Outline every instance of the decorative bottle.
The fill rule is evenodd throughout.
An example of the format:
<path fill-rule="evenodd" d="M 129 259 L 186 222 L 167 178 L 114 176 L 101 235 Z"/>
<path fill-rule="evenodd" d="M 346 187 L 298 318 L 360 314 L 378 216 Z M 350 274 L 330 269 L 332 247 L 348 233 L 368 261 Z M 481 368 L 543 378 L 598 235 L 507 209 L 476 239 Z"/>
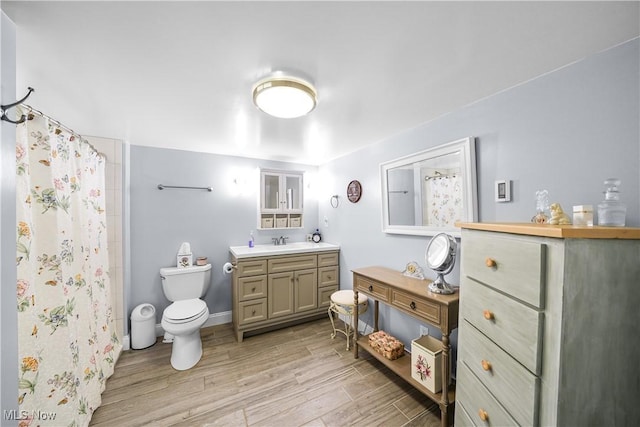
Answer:
<path fill-rule="evenodd" d="M 605 188 L 605 200 L 598 204 L 598 225 L 605 226 L 612 226 L 625 227 L 626 205 L 619 201 L 619 191 L 618 189 L 622 181 L 614 177 L 604 180 Z"/>
<path fill-rule="evenodd" d="M 254 246 L 255 241 L 254 240 L 253 231 L 250 231 L 250 235 L 249 237 L 248 244 L 249 248 L 253 248 Z"/>

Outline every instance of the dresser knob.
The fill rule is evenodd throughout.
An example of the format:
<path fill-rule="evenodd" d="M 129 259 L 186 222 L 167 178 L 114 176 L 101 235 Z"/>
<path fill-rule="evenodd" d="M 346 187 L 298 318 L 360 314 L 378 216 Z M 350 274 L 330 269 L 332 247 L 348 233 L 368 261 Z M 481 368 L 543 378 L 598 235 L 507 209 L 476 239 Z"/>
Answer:
<path fill-rule="evenodd" d="M 495 260 L 489 257 L 487 257 L 485 261 L 486 266 L 490 268 L 493 268 L 497 266 L 497 264 Z"/>
<path fill-rule="evenodd" d="M 487 320 L 494 320 L 494 313 L 487 309 L 483 311 L 483 317 Z"/>
<path fill-rule="evenodd" d="M 371 293 L 373 291 L 373 287 L 371 284 L 368 288 L 368 289 Z"/>
<path fill-rule="evenodd" d="M 488 371 L 490 371 L 492 368 L 492 364 L 486 360 L 483 359 L 481 362 L 481 363 L 483 370 Z"/>
<path fill-rule="evenodd" d="M 481 420 L 487 422 L 489 418 L 488 414 L 485 410 L 481 408 L 478 413 Z"/>
<path fill-rule="evenodd" d="M 416 308 L 416 306 L 415 302 L 412 301 L 410 304 L 410 308 L 413 310 L 417 309 Z"/>

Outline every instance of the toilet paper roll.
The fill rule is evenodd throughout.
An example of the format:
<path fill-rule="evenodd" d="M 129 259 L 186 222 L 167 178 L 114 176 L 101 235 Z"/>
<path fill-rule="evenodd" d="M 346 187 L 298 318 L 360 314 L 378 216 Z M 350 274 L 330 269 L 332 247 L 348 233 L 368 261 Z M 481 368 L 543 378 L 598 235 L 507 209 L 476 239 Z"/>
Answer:
<path fill-rule="evenodd" d="M 223 270 L 224 274 L 229 274 L 233 272 L 233 265 L 229 262 L 228 262 L 223 265 Z"/>

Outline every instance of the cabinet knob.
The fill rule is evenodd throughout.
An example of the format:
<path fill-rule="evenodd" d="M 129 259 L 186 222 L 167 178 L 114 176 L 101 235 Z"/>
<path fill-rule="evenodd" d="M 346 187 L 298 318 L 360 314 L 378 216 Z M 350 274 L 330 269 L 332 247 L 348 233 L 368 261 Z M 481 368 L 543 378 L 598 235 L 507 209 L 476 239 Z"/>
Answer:
<path fill-rule="evenodd" d="M 410 308 L 413 310 L 417 309 L 416 308 L 416 306 L 415 302 L 412 301 L 410 304 Z"/>
<path fill-rule="evenodd" d="M 256 312 L 254 309 L 252 312 L 252 316 L 255 316 Z"/>
<path fill-rule="evenodd" d="M 497 266 L 497 261 L 489 257 L 487 257 L 485 261 L 486 266 L 490 268 L 493 268 Z"/>
<path fill-rule="evenodd" d="M 256 289 L 254 286 L 252 289 L 252 292 L 255 292 L 256 290 Z"/>
<path fill-rule="evenodd" d="M 368 290 L 372 292 L 373 291 L 373 287 L 371 284 L 368 288 Z"/>
<path fill-rule="evenodd" d="M 483 312 L 483 317 L 487 320 L 494 320 L 495 316 L 494 317 L 494 313 L 487 309 L 486 308 Z"/>
<path fill-rule="evenodd" d="M 484 409 L 480 408 L 478 412 L 478 414 L 481 420 L 487 422 L 489 418 L 488 414 Z"/>
<path fill-rule="evenodd" d="M 483 370 L 488 371 L 490 371 L 492 368 L 492 364 L 488 361 L 483 359 L 482 361 L 481 359 L 481 363 Z"/>
<path fill-rule="evenodd" d="M 327 275 L 328 280 L 332 280 L 332 276 L 331 275 Z"/>

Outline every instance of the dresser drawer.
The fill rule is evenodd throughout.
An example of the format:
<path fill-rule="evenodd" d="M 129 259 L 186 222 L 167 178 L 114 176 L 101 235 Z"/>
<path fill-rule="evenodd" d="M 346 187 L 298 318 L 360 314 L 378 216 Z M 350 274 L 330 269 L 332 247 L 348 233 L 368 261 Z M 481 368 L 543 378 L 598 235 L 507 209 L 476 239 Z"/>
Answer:
<path fill-rule="evenodd" d="M 239 310 L 238 323 L 242 325 L 264 320 L 268 319 L 267 318 L 267 302 L 266 298 L 261 299 L 246 301 L 239 302 L 238 306 Z"/>
<path fill-rule="evenodd" d="M 389 301 L 389 288 L 381 283 L 373 281 L 362 276 L 355 275 L 354 280 L 355 281 L 354 285 L 357 290 L 364 292 L 371 296 L 380 301 L 387 302 Z"/>
<path fill-rule="evenodd" d="M 238 299 L 242 301 L 260 298 L 265 298 L 267 295 L 267 275 L 262 275 L 260 276 L 251 276 L 238 278 Z"/>
<path fill-rule="evenodd" d="M 332 266 L 330 267 L 324 267 L 318 268 L 318 281 L 319 279 L 318 286 L 320 287 L 334 285 L 338 284 L 339 277 L 338 270 L 339 270 L 338 266 Z"/>
<path fill-rule="evenodd" d="M 326 253 L 318 253 L 317 258 L 318 256 L 318 267 L 333 266 L 338 265 L 338 252 L 330 252 Z"/>
<path fill-rule="evenodd" d="M 256 275 L 267 274 L 267 259 L 261 259 L 259 260 L 248 260 L 238 261 L 236 265 L 236 272 L 239 277 L 252 275 Z"/>
<path fill-rule="evenodd" d="M 274 258 L 268 259 L 268 267 L 269 273 L 276 273 L 290 271 L 313 268 L 317 268 L 317 255 L 313 254 L 314 255 L 309 255 L 290 257 Z"/>
<path fill-rule="evenodd" d="M 424 300 L 410 294 L 395 290 L 391 290 L 391 303 L 396 306 L 423 318 L 434 325 L 440 325 L 441 319 L 440 310 L 438 305 Z"/>
<path fill-rule="evenodd" d="M 469 280 L 464 282 L 461 288 L 461 316 L 536 375 L 540 375 L 542 345 L 541 340 L 543 325 L 543 314 L 534 309 L 490 289 L 474 281 Z"/>
<path fill-rule="evenodd" d="M 537 410 L 539 386 L 539 379 L 470 324 L 464 320 L 460 329 L 460 338 L 465 344 L 459 347 L 460 359 L 475 375 L 520 425 L 537 425 Z"/>
<path fill-rule="evenodd" d="M 462 255 L 463 275 L 488 285 L 538 308 L 544 308 L 544 277 L 546 248 L 544 244 L 533 241 L 526 241 L 516 238 L 497 237 L 494 233 L 475 232 L 465 233 L 464 243 L 462 247 Z"/>
<path fill-rule="evenodd" d="M 514 426 L 518 425 L 517 423 L 473 374 L 467 368 L 464 364 L 459 364 L 458 367 L 456 393 L 456 400 L 464 408 L 472 423 L 477 426 Z M 481 413 L 486 417 L 485 421 L 481 417 Z"/>

